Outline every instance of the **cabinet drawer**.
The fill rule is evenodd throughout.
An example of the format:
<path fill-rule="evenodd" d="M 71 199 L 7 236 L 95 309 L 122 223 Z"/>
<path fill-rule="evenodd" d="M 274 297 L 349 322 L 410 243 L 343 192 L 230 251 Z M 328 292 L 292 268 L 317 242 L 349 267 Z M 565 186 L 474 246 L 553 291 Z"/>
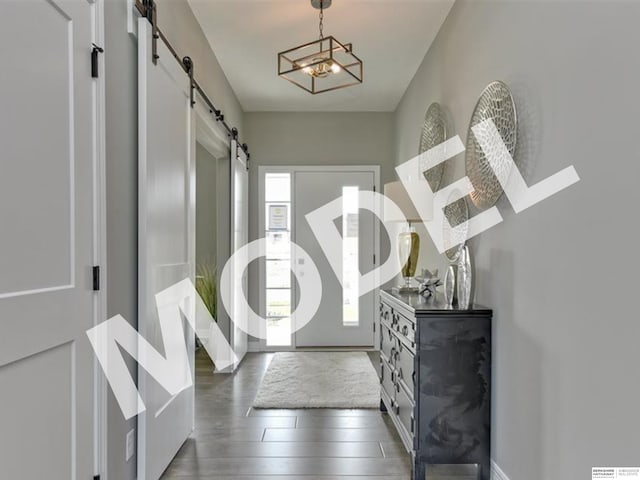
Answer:
<path fill-rule="evenodd" d="M 381 302 L 380 303 L 380 317 L 381 321 L 385 322 L 389 325 L 391 325 L 392 321 L 393 311 L 391 307 L 385 303 Z"/>
<path fill-rule="evenodd" d="M 401 342 L 398 342 L 397 349 L 396 360 L 395 362 L 396 374 L 399 380 L 403 382 L 413 397 L 415 384 L 414 383 L 415 379 L 414 356 L 413 352 L 410 351 L 408 347 Z"/>
<path fill-rule="evenodd" d="M 387 361 L 393 363 L 393 357 L 395 353 L 396 349 L 396 343 L 397 341 L 395 336 L 387 325 L 381 322 L 381 346 L 380 350 L 382 355 L 386 358 Z"/>
<path fill-rule="evenodd" d="M 395 409 L 395 413 L 403 426 L 410 437 L 414 437 L 414 406 L 413 402 L 409 397 L 406 391 L 402 387 L 396 388 Z"/>
<path fill-rule="evenodd" d="M 415 322 L 402 315 L 398 313 L 396 315 L 396 322 L 394 327 L 400 338 L 403 341 L 412 348 L 415 348 Z"/>
<path fill-rule="evenodd" d="M 396 392 L 394 384 L 395 375 L 392 370 L 390 366 L 382 356 L 380 362 L 380 376 L 381 388 L 391 400 L 393 404 L 395 397 Z"/>

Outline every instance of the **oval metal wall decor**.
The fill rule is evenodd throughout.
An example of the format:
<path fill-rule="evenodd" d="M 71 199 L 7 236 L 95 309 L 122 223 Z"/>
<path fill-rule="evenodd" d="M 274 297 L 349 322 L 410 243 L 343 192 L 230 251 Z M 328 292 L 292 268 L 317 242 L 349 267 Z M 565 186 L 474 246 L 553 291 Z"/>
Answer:
<path fill-rule="evenodd" d="M 470 121 L 467 137 L 465 162 L 467 175 L 473 185 L 474 190 L 470 195 L 472 201 L 475 206 L 482 209 L 492 207 L 504 192 L 495 173 L 508 177 L 511 163 L 504 161 L 499 164 L 495 172 L 490 165 L 471 128 L 488 119 L 493 121 L 509 153 L 514 157 L 517 139 L 517 119 L 515 102 L 507 85 L 499 80 L 488 85 L 482 93 L 476 105 Z"/>
<path fill-rule="evenodd" d="M 420 154 L 444 142 L 447 138 L 447 126 L 445 116 L 439 103 L 435 102 L 429 106 L 426 112 L 421 135 L 419 149 Z M 441 184 L 445 166 L 444 162 L 428 170 L 423 172 L 423 174 L 433 191 L 437 191 Z"/>

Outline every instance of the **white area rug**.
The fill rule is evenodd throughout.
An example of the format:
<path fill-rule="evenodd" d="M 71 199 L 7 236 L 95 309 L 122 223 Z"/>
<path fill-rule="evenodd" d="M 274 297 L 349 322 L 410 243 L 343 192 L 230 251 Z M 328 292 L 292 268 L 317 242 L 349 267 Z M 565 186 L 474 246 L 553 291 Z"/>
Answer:
<path fill-rule="evenodd" d="M 378 376 L 366 353 L 362 352 L 284 352 L 276 353 L 266 373 L 253 404 L 253 408 L 275 408 L 288 409 L 311 408 L 336 408 L 341 409 L 364 408 L 372 409 L 379 407 L 380 397 L 380 388 Z"/>

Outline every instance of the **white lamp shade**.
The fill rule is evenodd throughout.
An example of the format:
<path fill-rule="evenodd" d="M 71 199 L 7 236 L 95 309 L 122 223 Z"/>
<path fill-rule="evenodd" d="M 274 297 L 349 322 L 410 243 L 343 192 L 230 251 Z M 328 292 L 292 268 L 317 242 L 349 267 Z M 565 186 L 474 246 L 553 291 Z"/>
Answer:
<path fill-rule="evenodd" d="M 405 216 L 399 218 L 387 209 L 384 210 L 384 222 L 419 222 L 423 221 L 414 204 L 401 181 L 395 181 L 385 184 L 384 189 L 384 195 L 395 203 Z M 415 184 L 418 188 L 423 189 L 424 187 L 420 181 L 411 181 L 410 183 Z M 427 212 L 431 213 L 433 207 L 432 203 L 425 205 Z M 431 215 L 425 220 L 431 220 Z M 428 199 L 422 199 L 427 203 Z"/>

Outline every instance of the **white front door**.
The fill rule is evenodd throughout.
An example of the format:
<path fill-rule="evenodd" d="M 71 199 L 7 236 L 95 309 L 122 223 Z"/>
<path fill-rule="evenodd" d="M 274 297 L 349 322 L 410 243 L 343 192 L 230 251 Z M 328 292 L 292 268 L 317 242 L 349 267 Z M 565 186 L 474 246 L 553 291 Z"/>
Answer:
<path fill-rule="evenodd" d="M 195 271 L 195 144 L 194 114 L 190 102 L 190 80 L 162 41 L 158 41 L 158 61 L 156 66 L 152 61 L 152 36 L 151 27 L 145 18 L 138 19 L 139 88 L 139 332 L 160 352 L 164 351 L 162 334 L 155 302 L 155 294 L 188 277 L 194 283 Z M 173 458 L 192 430 L 194 419 L 194 392 L 192 386 L 172 397 L 156 382 L 152 380 L 143 368 L 138 368 L 139 387 L 147 409 L 138 418 L 138 479 L 143 480 L 157 480 Z M 186 327 L 184 339 L 171 339 L 186 342 L 192 374 L 194 366 L 194 334 Z"/>
<path fill-rule="evenodd" d="M 99 292 L 93 292 L 92 267 L 96 261 L 96 194 L 98 129 L 97 124 L 97 80 L 91 77 L 91 48 L 96 39 L 95 17 L 97 5 L 85 0 L 2 0 L 0 4 L 0 244 L 0 477 L 8 479 L 91 479 L 94 472 L 94 354 L 85 332 L 94 325 Z"/>
<path fill-rule="evenodd" d="M 322 297 L 319 310 L 311 321 L 295 334 L 295 347 L 370 347 L 374 345 L 374 292 L 358 297 L 358 275 L 373 271 L 376 236 L 374 214 L 358 207 L 358 191 L 373 191 L 375 179 L 373 171 L 301 171 L 294 172 L 293 200 L 294 218 L 294 241 L 308 253 L 318 268 L 322 281 Z M 304 215 L 338 198 L 343 198 L 343 216 L 337 219 L 337 227 L 342 233 L 342 244 L 332 247 L 341 250 L 343 262 L 342 283 L 337 278 Z M 294 268 L 298 275 L 304 275 L 306 267 L 300 260 L 294 259 Z"/>

